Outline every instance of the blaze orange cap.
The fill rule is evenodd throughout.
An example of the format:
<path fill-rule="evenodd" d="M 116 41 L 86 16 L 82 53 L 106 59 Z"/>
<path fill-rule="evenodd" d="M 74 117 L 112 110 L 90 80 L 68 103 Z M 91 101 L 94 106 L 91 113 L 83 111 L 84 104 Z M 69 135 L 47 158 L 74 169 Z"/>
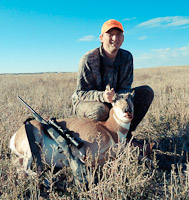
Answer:
<path fill-rule="evenodd" d="M 105 33 L 109 30 L 113 28 L 117 28 L 121 30 L 123 32 L 124 32 L 122 24 L 120 22 L 113 19 L 109 19 L 111 20 L 106 21 L 103 25 L 101 29 L 101 34 Z"/>

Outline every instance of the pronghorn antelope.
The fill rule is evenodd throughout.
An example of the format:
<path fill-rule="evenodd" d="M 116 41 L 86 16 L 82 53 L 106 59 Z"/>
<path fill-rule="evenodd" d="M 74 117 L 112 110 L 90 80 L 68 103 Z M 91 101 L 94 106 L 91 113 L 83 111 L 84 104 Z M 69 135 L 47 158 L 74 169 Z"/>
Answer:
<path fill-rule="evenodd" d="M 133 100 L 134 92 L 130 93 L 122 94 L 115 94 L 113 98 L 112 107 L 110 111 L 109 118 L 104 122 L 96 121 L 91 119 L 85 118 L 69 118 L 56 120 L 62 128 L 66 128 L 72 131 L 73 135 L 80 138 L 84 141 L 84 145 L 85 149 L 89 148 L 93 155 L 93 159 L 92 164 L 95 165 L 95 157 L 99 152 L 98 159 L 98 164 L 102 165 L 106 162 L 105 155 L 111 147 L 117 143 L 125 141 L 130 125 L 131 121 L 133 117 L 134 108 L 132 100 Z M 53 161 L 56 166 L 60 168 L 66 159 L 64 154 L 58 151 L 58 147 L 54 140 L 53 140 L 46 134 L 45 134 L 42 126 L 37 120 L 32 120 L 31 123 L 33 126 L 33 132 L 36 138 L 36 142 L 40 145 L 42 150 L 45 154 L 45 159 L 47 163 L 51 163 L 53 157 Z M 23 125 L 12 137 L 10 141 L 10 146 L 11 150 L 19 156 L 18 161 L 23 164 L 23 166 L 26 171 L 30 168 L 31 164 L 32 156 L 28 140 L 26 134 L 25 126 Z M 97 140 L 100 136 L 100 148 L 97 141 Z M 81 159 L 83 163 L 86 161 Z"/>

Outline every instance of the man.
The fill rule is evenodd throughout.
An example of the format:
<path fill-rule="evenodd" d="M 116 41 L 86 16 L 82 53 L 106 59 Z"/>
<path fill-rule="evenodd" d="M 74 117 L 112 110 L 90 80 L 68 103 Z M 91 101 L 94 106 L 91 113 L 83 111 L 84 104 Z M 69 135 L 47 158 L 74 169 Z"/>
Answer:
<path fill-rule="evenodd" d="M 79 67 L 76 90 L 72 96 L 73 110 L 76 115 L 80 117 L 84 117 L 91 118 L 96 120 L 103 121 L 107 119 L 110 111 L 112 99 L 115 93 L 126 93 L 130 91 L 135 90 L 134 106 L 134 118 L 128 134 L 126 139 L 130 139 L 132 137 L 131 133 L 138 125 L 145 115 L 153 99 L 154 95 L 153 90 L 148 86 L 142 86 L 135 88 L 131 89 L 131 85 L 133 81 L 133 58 L 131 53 L 127 51 L 120 48 L 124 40 L 123 27 L 121 23 L 113 19 L 112 19 L 105 22 L 102 27 L 100 37 L 101 46 L 97 48 L 86 53 L 80 60 Z M 106 85 L 110 85 L 111 89 L 110 91 L 106 89 Z"/>

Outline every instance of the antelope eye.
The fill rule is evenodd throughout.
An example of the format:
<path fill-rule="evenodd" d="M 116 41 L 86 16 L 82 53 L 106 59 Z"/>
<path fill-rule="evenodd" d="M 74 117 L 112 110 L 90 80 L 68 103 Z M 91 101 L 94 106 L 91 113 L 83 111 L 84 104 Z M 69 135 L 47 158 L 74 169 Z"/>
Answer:
<path fill-rule="evenodd" d="M 117 96 L 116 99 L 116 101 L 121 99 L 121 96 Z"/>

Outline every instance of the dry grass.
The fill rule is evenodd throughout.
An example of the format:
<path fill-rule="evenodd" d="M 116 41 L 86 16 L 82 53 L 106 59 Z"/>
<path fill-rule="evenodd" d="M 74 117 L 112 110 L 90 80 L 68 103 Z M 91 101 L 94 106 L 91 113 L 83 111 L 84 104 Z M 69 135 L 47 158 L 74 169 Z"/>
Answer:
<path fill-rule="evenodd" d="M 146 84 L 151 86 L 154 90 L 155 94 L 155 98 L 151 107 L 144 119 L 138 127 L 134 134 L 139 139 L 152 140 L 156 142 L 156 148 L 153 159 L 157 167 L 156 171 L 146 168 L 143 163 L 139 163 L 129 147 L 125 148 L 124 152 L 117 151 L 117 158 L 113 163 L 110 159 L 102 170 L 103 174 L 97 186 L 91 183 L 89 187 L 90 191 L 85 190 L 84 186 L 78 187 L 74 184 L 72 175 L 69 169 L 65 167 L 57 173 L 51 173 L 55 167 L 51 166 L 51 170 L 44 173 L 43 177 L 39 178 L 28 177 L 24 179 L 18 179 L 15 169 L 11 162 L 10 151 L 8 147 L 10 138 L 13 134 L 31 114 L 17 99 L 16 96 L 20 96 L 39 113 L 45 118 L 54 117 L 60 118 L 65 117 L 71 117 L 71 96 L 75 88 L 76 82 L 76 73 L 72 73 L 12 75 L 0 75 L 1 94 L 0 103 L 0 160 L 0 199 L 81 199 L 152 199 L 187 199 L 189 196 L 189 166 L 188 162 L 189 140 L 189 89 L 188 85 L 189 75 L 189 66 L 179 66 L 177 67 L 166 67 L 135 70 L 135 75 L 133 87 Z M 40 183 L 48 179 L 51 186 L 47 189 L 42 189 Z M 57 178 L 62 179 L 62 181 L 56 182 Z M 62 186 L 62 190 L 56 188 Z"/>

